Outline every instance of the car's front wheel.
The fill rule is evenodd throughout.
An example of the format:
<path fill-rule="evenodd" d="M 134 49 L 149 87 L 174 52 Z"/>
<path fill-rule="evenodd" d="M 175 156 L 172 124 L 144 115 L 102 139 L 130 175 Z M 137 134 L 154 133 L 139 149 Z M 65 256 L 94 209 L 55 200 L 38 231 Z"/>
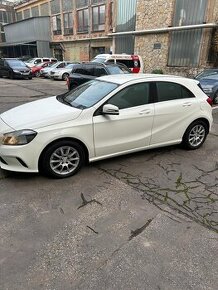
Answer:
<path fill-rule="evenodd" d="M 202 146 L 207 136 L 209 130 L 208 126 L 205 122 L 201 120 L 196 120 L 198 121 L 195 121 L 191 124 L 190 124 L 185 133 L 183 137 L 183 144 L 187 149 L 191 149 L 192 150 L 197 149 Z"/>
<path fill-rule="evenodd" d="M 69 76 L 69 74 L 68 73 L 64 73 L 62 76 L 62 80 L 66 81 Z"/>
<path fill-rule="evenodd" d="M 81 167 L 84 163 L 85 157 L 84 151 L 81 145 L 74 141 L 70 141 L 60 140 L 50 145 L 43 153 L 40 159 L 39 168 L 42 173 L 49 176 L 56 178 L 63 178 L 71 176 L 78 172 Z"/>

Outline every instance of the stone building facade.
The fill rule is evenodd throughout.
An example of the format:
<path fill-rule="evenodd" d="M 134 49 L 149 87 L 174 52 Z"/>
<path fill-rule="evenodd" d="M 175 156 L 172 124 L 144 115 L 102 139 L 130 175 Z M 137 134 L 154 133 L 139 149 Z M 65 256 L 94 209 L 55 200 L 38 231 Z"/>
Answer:
<path fill-rule="evenodd" d="M 203 28 L 195 32 L 190 30 L 185 34 L 183 32 L 176 36 L 174 32 L 168 32 L 167 28 L 174 26 L 174 22 L 176 13 L 179 13 L 178 26 L 184 26 L 182 22 L 188 13 L 185 9 L 178 10 L 177 6 L 181 5 L 181 1 L 177 0 L 138 0 L 136 19 L 136 31 L 154 29 L 161 29 L 166 28 L 166 31 L 147 33 L 135 36 L 135 53 L 139 54 L 142 56 L 144 63 L 144 72 L 151 72 L 154 70 L 161 70 L 165 73 L 172 73 L 190 76 L 194 75 L 205 67 L 213 67 L 216 63 L 216 55 L 218 54 L 217 43 L 218 36 L 216 28 Z M 203 22 L 199 22 L 199 24 L 206 23 L 217 23 L 218 19 L 218 0 L 204 0 L 205 7 L 194 6 L 189 8 L 199 9 L 199 18 L 203 16 L 204 17 Z M 170 49 L 180 57 L 179 65 L 175 65 L 171 59 L 172 53 Z M 190 51 L 181 51 L 181 54 L 178 50 L 185 45 L 190 48 Z M 184 63 L 188 62 L 184 60 L 184 54 L 186 54 L 190 53 L 188 65 Z M 177 40 L 179 44 L 179 41 L 183 41 L 182 45 L 176 46 L 175 42 L 173 47 L 172 42 Z M 196 58 L 196 62 L 192 64 L 191 54 Z M 186 1 L 186 10 L 191 1 Z M 192 19 L 188 19 L 186 25 L 190 24 Z M 194 19 L 195 23 L 197 25 L 199 20 Z M 191 2 L 193 6 L 195 2 L 199 0 L 195 0 Z M 199 57 L 195 57 L 197 53 Z"/>

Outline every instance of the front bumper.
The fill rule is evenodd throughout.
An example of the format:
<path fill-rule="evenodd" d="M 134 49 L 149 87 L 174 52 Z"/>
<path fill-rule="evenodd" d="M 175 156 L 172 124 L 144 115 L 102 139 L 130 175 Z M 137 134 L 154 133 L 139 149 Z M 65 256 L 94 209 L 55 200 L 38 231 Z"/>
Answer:
<path fill-rule="evenodd" d="M 56 74 L 50 74 L 50 78 L 60 80 L 62 79 L 62 75 Z"/>

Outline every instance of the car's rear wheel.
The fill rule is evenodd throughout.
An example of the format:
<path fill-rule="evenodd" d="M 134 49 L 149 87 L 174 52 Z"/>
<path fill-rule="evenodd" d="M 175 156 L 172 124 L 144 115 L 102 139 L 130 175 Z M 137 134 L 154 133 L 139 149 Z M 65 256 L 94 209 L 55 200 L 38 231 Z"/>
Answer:
<path fill-rule="evenodd" d="M 69 76 L 69 74 L 68 73 L 64 73 L 62 76 L 62 80 L 66 81 Z"/>
<path fill-rule="evenodd" d="M 44 174 L 51 177 L 58 178 L 65 178 L 73 175 L 78 172 L 82 165 L 84 164 L 85 158 L 84 150 L 77 142 L 65 140 L 61 140 L 54 143 L 45 150 L 42 155 L 40 159 L 39 170 Z"/>
<path fill-rule="evenodd" d="M 40 77 L 40 72 L 38 70 L 35 74 L 36 77 Z"/>
<path fill-rule="evenodd" d="M 198 121 L 195 121 L 191 124 L 190 124 L 185 133 L 183 137 L 183 144 L 187 149 L 191 149 L 192 150 L 197 149 L 202 146 L 207 136 L 209 130 L 208 126 L 205 122 L 201 120 L 196 120 Z"/>

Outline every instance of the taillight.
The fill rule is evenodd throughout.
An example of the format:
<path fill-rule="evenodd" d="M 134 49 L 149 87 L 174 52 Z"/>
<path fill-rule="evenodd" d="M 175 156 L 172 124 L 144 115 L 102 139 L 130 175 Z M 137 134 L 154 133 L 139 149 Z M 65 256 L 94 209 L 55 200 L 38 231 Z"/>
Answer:
<path fill-rule="evenodd" d="M 132 73 L 139 73 L 140 72 L 140 68 L 136 67 L 135 67 L 131 69 Z"/>
<path fill-rule="evenodd" d="M 67 76 L 66 83 L 66 84 L 68 87 L 69 89 L 69 78 Z"/>
<path fill-rule="evenodd" d="M 208 96 L 207 101 L 211 107 L 213 104 L 213 100 L 209 97 Z"/>

